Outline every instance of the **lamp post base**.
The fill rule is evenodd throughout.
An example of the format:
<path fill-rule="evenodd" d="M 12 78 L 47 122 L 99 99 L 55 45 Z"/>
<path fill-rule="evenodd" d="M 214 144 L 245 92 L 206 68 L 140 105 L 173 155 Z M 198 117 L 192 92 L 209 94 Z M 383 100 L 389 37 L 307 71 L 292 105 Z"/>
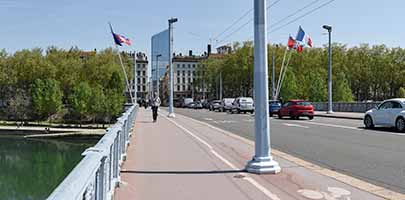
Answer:
<path fill-rule="evenodd" d="M 327 114 L 333 114 L 335 112 L 331 111 L 327 111 Z"/>
<path fill-rule="evenodd" d="M 175 118 L 175 114 L 173 113 L 169 113 L 168 116 L 170 118 Z"/>
<path fill-rule="evenodd" d="M 255 157 L 250 161 L 248 163 L 246 167 L 246 170 L 251 173 L 258 174 L 276 174 L 280 172 L 281 172 L 281 168 L 278 163 L 279 162 L 274 161 L 272 157 L 271 156 L 269 157 Z"/>

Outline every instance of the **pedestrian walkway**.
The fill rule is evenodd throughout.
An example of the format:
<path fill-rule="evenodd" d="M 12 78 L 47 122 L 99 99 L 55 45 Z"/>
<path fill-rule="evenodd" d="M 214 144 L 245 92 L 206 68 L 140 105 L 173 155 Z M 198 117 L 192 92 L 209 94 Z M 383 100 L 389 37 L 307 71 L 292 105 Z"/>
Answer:
<path fill-rule="evenodd" d="M 275 160 L 279 162 L 282 168 L 282 172 L 275 175 L 257 175 L 246 173 L 244 169 L 247 161 L 251 159 L 254 153 L 254 147 L 252 142 L 217 128 L 178 114 L 175 119 L 166 119 L 167 112 L 161 111 L 157 122 L 152 124 L 152 114 L 150 110 L 139 109 L 135 129 L 127 155 L 127 161 L 123 164 L 121 172 L 121 183 L 115 194 L 114 199 L 119 200 L 139 199 L 144 200 L 164 199 L 195 200 L 219 199 L 224 200 L 230 199 L 234 200 L 261 199 L 283 200 L 300 199 L 351 200 L 370 200 L 385 199 L 380 196 L 395 199 L 405 199 L 403 195 L 390 192 L 384 189 L 320 167 L 281 152 L 273 151 Z"/>
<path fill-rule="evenodd" d="M 350 112 L 334 112 L 331 114 L 326 113 L 328 112 L 322 111 L 315 111 L 315 116 L 322 117 L 335 118 L 352 119 L 359 120 L 363 120 L 364 116 L 364 113 Z"/>

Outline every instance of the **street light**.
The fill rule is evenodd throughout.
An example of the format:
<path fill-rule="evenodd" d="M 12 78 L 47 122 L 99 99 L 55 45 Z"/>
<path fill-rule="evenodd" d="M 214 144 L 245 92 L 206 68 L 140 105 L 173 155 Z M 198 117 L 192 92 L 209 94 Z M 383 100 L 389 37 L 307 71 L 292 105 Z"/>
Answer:
<path fill-rule="evenodd" d="M 174 118 L 175 116 L 173 106 L 173 89 L 174 91 L 173 76 L 172 64 L 173 56 L 173 23 L 177 22 L 179 20 L 176 18 L 172 18 L 168 20 L 169 26 L 169 80 L 170 84 L 169 89 L 169 112 L 168 117 L 170 118 Z"/>
<path fill-rule="evenodd" d="M 322 27 L 328 31 L 329 39 L 329 60 L 328 77 L 328 109 L 327 113 L 330 114 L 334 113 L 333 112 L 332 99 L 332 54 L 331 41 L 331 37 L 332 27 L 328 25 L 323 25 Z"/>
<path fill-rule="evenodd" d="M 160 79 L 159 74 L 159 64 L 158 66 L 159 62 L 158 64 L 159 60 L 159 56 L 160 57 L 163 55 L 159 54 L 157 55 L 156 56 L 156 69 L 155 67 L 156 71 L 156 78 L 157 84 L 156 82 L 157 90 L 156 88 L 157 93 L 157 97 L 160 97 L 159 88 L 159 83 Z"/>
<path fill-rule="evenodd" d="M 268 86 L 267 47 L 267 41 L 266 4 L 266 0 L 254 0 L 254 89 L 255 111 L 255 154 L 252 160 L 246 165 L 246 170 L 251 173 L 261 174 L 266 173 L 277 173 L 281 171 L 279 164 L 275 161 L 273 159 L 271 155 L 270 138 L 270 130 L 268 102 L 269 96 Z"/>

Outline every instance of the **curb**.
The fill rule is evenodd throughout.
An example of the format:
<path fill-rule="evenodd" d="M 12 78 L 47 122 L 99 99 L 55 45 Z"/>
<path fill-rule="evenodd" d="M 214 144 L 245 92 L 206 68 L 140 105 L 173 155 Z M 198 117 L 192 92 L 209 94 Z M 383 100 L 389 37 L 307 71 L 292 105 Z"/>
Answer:
<path fill-rule="evenodd" d="M 358 120 L 363 120 L 363 117 L 357 117 L 341 116 L 332 115 L 322 114 L 314 114 L 314 116 L 318 117 L 333 118 L 347 119 Z"/>

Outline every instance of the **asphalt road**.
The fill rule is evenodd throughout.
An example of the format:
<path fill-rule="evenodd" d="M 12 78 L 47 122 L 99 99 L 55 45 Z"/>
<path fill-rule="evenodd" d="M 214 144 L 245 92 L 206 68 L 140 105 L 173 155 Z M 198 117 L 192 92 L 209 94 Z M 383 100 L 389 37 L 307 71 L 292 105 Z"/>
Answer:
<path fill-rule="evenodd" d="M 269 118 L 271 125 L 271 144 L 273 148 L 293 155 L 314 163 L 389 189 L 405 194 L 405 134 L 397 133 L 393 129 L 381 128 L 374 130 L 365 130 L 361 120 L 336 119 L 316 117 L 312 121 L 305 119 L 297 120 Z M 214 112 L 203 110 L 180 109 L 176 108 L 175 112 L 210 124 L 249 139 L 254 140 L 254 116 L 247 114 L 233 114 Z"/>

